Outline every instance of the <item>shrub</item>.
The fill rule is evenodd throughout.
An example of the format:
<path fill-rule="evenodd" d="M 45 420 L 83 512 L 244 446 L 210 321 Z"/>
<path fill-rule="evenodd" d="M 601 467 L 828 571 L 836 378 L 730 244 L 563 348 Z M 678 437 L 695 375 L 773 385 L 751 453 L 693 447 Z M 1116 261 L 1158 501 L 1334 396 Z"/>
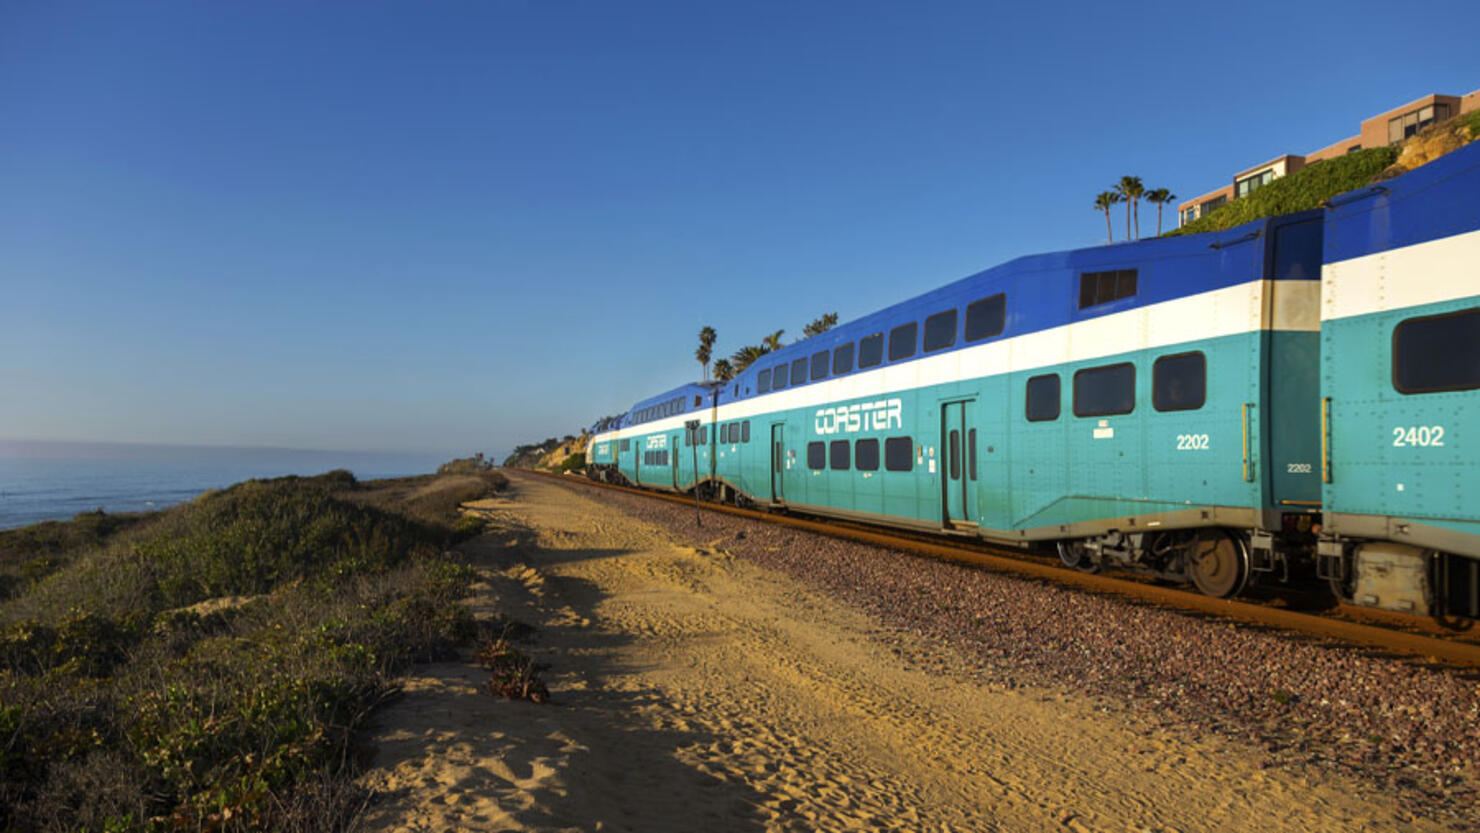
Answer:
<path fill-rule="evenodd" d="M 52 553 L 62 564 L 0 609 L 0 829 L 343 830 L 362 799 L 353 784 L 355 732 L 389 689 L 389 676 L 409 662 L 444 657 L 475 633 L 470 611 L 460 603 L 474 572 L 441 549 L 453 523 L 403 499 L 373 505 L 360 500 L 369 490 L 346 473 L 243 483 L 154 516 L 127 536 L 103 538 L 83 530 L 47 530 L 41 541 L 73 541 L 81 552 L 60 547 Z M 484 493 L 493 487 L 480 478 L 452 491 Z M 250 600 L 196 606 L 195 601 L 247 594 Z M 417 491 L 431 484 L 420 479 L 400 485 Z"/>
<path fill-rule="evenodd" d="M 556 470 L 562 473 L 581 470 L 585 469 L 586 461 L 586 456 L 584 452 L 575 452 L 562 461 Z"/>
<path fill-rule="evenodd" d="M 1316 162 L 1289 175 L 1272 181 L 1248 196 L 1230 201 L 1197 220 L 1168 232 L 1165 236 L 1222 230 L 1261 218 L 1318 208 L 1325 201 L 1335 196 L 1367 185 L 1397 158 L 1398 150 L 1395 146 L 1365 149 L 1330 159 Z"/>

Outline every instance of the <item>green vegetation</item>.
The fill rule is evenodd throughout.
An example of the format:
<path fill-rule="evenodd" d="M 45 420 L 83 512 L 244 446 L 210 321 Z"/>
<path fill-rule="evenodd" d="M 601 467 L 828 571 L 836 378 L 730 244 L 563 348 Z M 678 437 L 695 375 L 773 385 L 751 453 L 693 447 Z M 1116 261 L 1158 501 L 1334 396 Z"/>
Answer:
<path fill-rule="evenodd" d="M 1318 208 L 1325 201 L 1342 193 L 1365 186 L 1396 160 L 1399 150 L 1395 147 L 1365 149 L 1314 163 L 1290 174 L 1272 181 L 1247 196 L 1228 202 L 1199 219 L 1167 232 L 1167 236 L 1227 229 L 1260 218 Z"/>
<path fill-rule="evenodd" d="M 581 470 L 585 468 L 586 462 L 586 455 L 584 451 L 573 453 L 560 463 L 556 470 L 562 473 Z"/>
<path fill-rule="evenodd" d="M 357 483 L 349 472 L 248 482 L 156 514 L 116 517 L 90 512 L 73 521 L 0 532 L 0 574 L 8 576 L 9 598 L 0 602 L 0 830 L 342 830 L 357 804 L 355 731 L 390 690 L 390 677 L 409 662 L 442 657 L 474 634 L 470 614 L 460 602 L 473 573 L 445 549 L 482 526 L 459 519 L 457 505 L 500 489 L 506 481 L 495 473 Z"/>

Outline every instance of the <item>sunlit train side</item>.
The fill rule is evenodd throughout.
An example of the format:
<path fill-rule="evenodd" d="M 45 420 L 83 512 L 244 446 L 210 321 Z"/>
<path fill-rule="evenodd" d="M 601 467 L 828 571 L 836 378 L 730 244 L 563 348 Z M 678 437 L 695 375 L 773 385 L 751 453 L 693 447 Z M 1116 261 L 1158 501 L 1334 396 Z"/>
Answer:
<path fill-rule="evenodd" d="M 1333 199 L 1326 218 L 1325 264 L 1323 268 L 1321 401 L 1325 453 L 1322 467 L 1324 520 L 1320 568 L 1352 602 L 1401 611 L 1480 619 L 1480 359 L 1480 143 L 1474 143 L 1395 179 Z"/>
<path fill-rule="evenodd" d="M 769 507 L 1053 548 L 1074 568 L 1129 567 L 1226 597 L 1255 582 L 1319 572 L 1354 604 L 1480 618 L 1480 513 L 1466 497 L 1480 482 L 1480 443 L 1471 443 L 1480 392 L 1480 150 L 1478 143 L 1385 184 L 1335 198 L 1329 209 L 1269 218 L 1225 231 L 1018 258 L 766 355 L 727 384 L 687 385 L 642 402 L 593 436 L 591 475 Z"/>

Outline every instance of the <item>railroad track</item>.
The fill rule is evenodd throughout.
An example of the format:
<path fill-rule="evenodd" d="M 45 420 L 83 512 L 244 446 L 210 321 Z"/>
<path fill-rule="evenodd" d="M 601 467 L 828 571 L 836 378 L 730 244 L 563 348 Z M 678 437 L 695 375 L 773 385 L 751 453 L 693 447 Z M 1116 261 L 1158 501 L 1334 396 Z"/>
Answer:
<path fill-rule="evenodd" d="M 1065 569 L 1057 560 L 977 541 L 955 541 L 848 521 L 763 511 L 707 502 L 699 504 L 704 512 L 724 514 L 785 526 L 835 538 L 941 559 L 1120 597 L 1147 604 L 1222 618 L 1227 620 L 1414 657 L 1424 661 L 1470 669 L 1480 668 L 1480 644 L 1475 635 L 1448 632 L 1428 620 L 1341 605 L 1326 613 L 1313 613 L 1282 607 L 1278 603 L 1239 599 L 1217 599 L 1172 587 L 1114 574 L 1091 574 Z M 569 486 L 624 493 L 693 507 L 693 497 L 592 481 L 583 477 L 518 470 L 522 472 Z"/>

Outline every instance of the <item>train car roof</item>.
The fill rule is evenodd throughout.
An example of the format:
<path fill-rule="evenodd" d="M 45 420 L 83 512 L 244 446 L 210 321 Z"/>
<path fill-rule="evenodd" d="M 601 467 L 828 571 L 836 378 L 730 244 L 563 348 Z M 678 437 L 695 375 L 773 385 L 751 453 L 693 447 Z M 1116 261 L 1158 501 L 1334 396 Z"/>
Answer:
<path fill-rule="evenodd" d="M 1332 263 L 1480 229 L 1480 140 L 1455 150 L 1396 178 L 1360 188 L 1335 197 L 1328 201 L 1326 232 L 1327 261 Z"/>
<path fill-rule="evenodd" d="M 1302 255 L 1282 278 L 1319 280 L 1319 209 L 1257 220 L 1227 230 L 1156 238 L 1141 241 L 1022 256 L 922 293 L 767 354 L 734 378 L 722 391 L 727 401 L 761 395 L 755 383 L 759 372 L 857 339 L 887 333 L 894 327 L 911 322 L 923 323 L 927 316 L 1002 292 L 1006 297 L 1006 321 L 1003 331 L 992 338 L 1007 338 L 1265 277 L 1271 270 L 1269 241 L 1280 228 L 1299 226 L 1314 230 L 1298 243 Z M 1078 277 L 1084 273 L 1136 270 L 1139 290 L 1132 297 L 1078 309 Z M 899 363 L 921 359 L 926 354 L 919 349 Z M 968 347 L 961 338 L 946 350 Z"/>

